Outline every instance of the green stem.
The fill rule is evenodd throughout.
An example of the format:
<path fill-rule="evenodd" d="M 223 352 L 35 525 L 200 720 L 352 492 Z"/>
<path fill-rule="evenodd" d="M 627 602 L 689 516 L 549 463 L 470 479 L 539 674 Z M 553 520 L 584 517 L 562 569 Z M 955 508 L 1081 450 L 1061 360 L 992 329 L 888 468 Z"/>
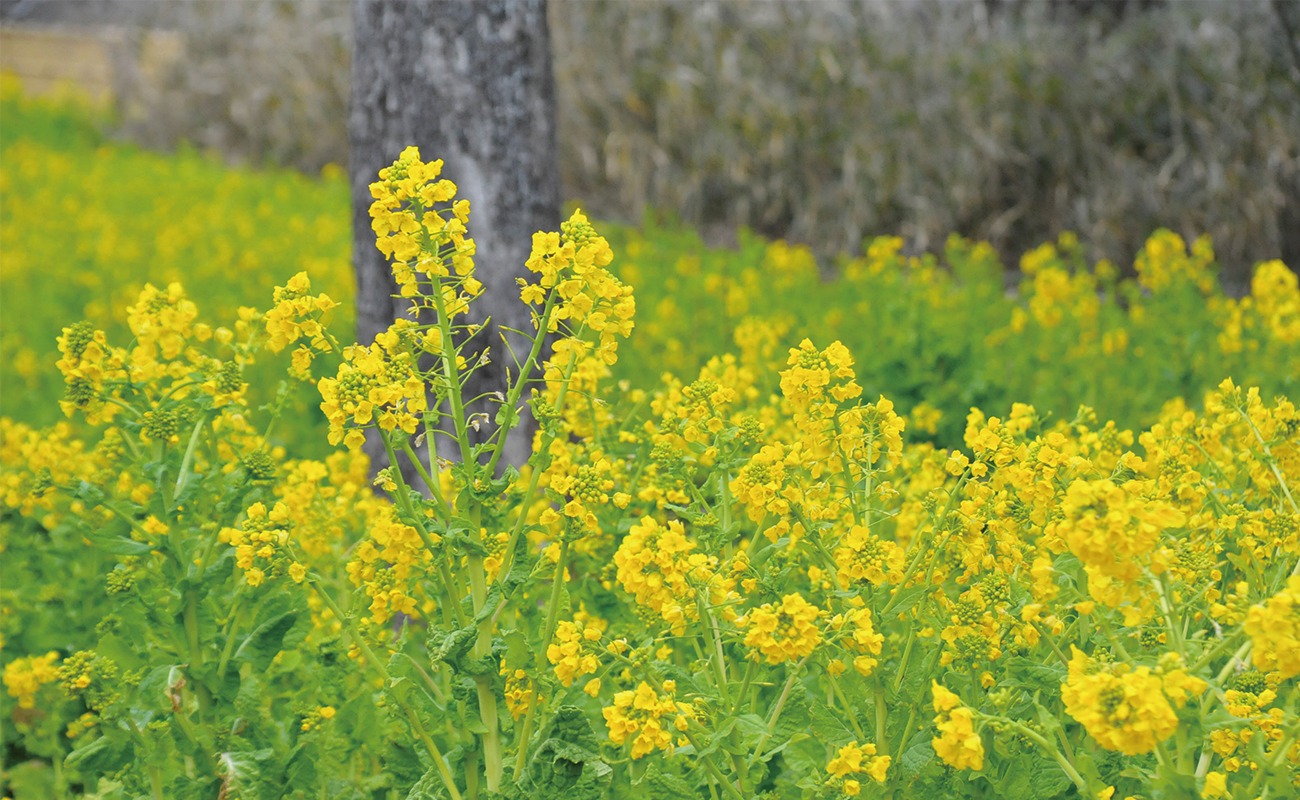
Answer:
<path fill-rule="evenodd" d="M 231 613 L 231 617 L 226 630 L 226 637 L 222 652 L 219 659 L 217 673 L 218 683 L 222 682 L 225 676 L 230 658 L 233 652 L 233 647 L 242 617 L 242 605 L 244 597 L 240 594 Z"/>
<path fill-rule="evenodd" d="M 155 765 L 149 765 L 148 770 L 150 778 L 151 789 L 154 800 L 163 800 L 164 796 L 163 791 L 163 778 L 161 768 Z"/>
<path fill-rule="evenodd" d="M 527 488 L 518 506 L 520 512 L 502 554 L 502 564 L 497 573 L 496 582 L 502 582 L 511 570 L 519 538 L 527 523 L 527 509 L 531 508 L 543 471 L 540 463 L 534 465 Z M 557 416 L 561 415 L 572 373 L 576 365 L 576 354 L 571 354 L 560 388 L 557 394 L 554 412 Z M 556 431 L 548 430 L 543 435 L 540 447 L 534 452 L 545 455 L 556 438 Z"/>
<path fill-rule="evenodd" d="M 754 660 L 748 660 L 741 687 L 736 696 L 735 701 L 732 707 L 732 714 L 739 713 L 739 709 L 745 698 L 748 693 L 753 678 L 757 672 L 758 668 L 758 663 Z"/>
<path fill-rule="evenodd" d="M 471 449 L 468 438 L 458 361 L 458 355 L 452 338 L 451 321 L 446 312 L 446 305 L 442 293 L 442 283 L 439 279 L 434 284 L 430 293 L 435 304 L 441 341 L 440 354 L 448 386 L 448 394 L 452 409 L 452 419 L 453 433 L 459 446 L 462 463 L 468 466 L 471 460 Z"/>
<path fill-rule="evenodd" d="M 183 623 L 186 632 L 191 672 L 202 667 L 204 660 L 203 651 L 200 645 L 200 634 L 197 614 L 198 598 L 196 590 L 190 590 L 186 595 L 186 603 L 183 613 Z M 193 681 L 200 708 L 205 710 L 210 708 L 212 700 L 210 692 L 205 684 L 195 679 Z"/>
<path fill-rule="evenodd" d="M 886 733 L 886 725 L 887 709 L 885 701 L 885 690 L 883 686 L 877 685 L 874 693 L 876 725 L 876 744 L 880 752 L 888 752 Z"/>
<path fill-rule="evenodd" d="M 536 657 L 536 669 L 539 673 L 545 669 L 545 653 L 551 642 L 558 624 L 558 614 L 560 599 L 567 576 L 567 563 L 570 545 L 569 541 L 563 541 L 558 557 L 541 645 Z M 537 709 L 539 705 L 536 682 L 530 679 L 530 703 L 517 745 L 515 776 L 517 781 L 522 778 L 527 758 L 528 744 L 530 739 Z"/>
<path fill-rule="evenodd" d="M 411 446 L 409 440 L 402 443 L 403 450 L 421 478 L 430 489 L 431 493 L 441 512 L 447 520 L 451 519 L 454 515 L 442 495 L 440 482 L 434 478 L 430 474 L 424 467 L 422 462 Z M 436 443 L 430 442 L 430 449 L 436 451 Z M 390 454 L 390 464 L 393 459 Z M 431 458 L 436 459 L 436 454 Z"/>
<path fill-rule="evenodd" d="M 698 611 L 702 619 L 706 619 L 710 626 L 714 651 L 710 658 L 714 663 L 715 671 L 717 675 L 719 694 L 723 705 L 730 705 L 725 657 L 719 629 L 716 619 L 710 611 L 703 595 L 705 590 L 700 588 L 696 594 Z"/>
<path fill-rule="evenodd" d="M 1234 641 L 1239 634 L 1241 629 L 1239 628 L 1223 638 L 1210 650 L 1203 655 L 1188 671 L 1193 674 L 1206 666 Z"/>
<path fill-rule="evenodd" d="M 487 790 L 491 792 L 498 792 L 504 766 L 502 753 L 495 691 L 493 687 L 494 675 L 480 675 L 474 677 L 479 705 L 480 719 L 486 731 L 482 736 L 482 747 Z M 483 556 L 475 553 L 467 557 L 472 605 L 478 628 L 478 633 L 472 652 L 474 659 L 484 659 L 490 656 L 493 624 L 493 616 L 485 610 L 487 596 L 486 573 Z M 481 546 L 481 508 L 475 500 L 471 510 L 471 537 Z"/>
<path fill-rule="evenodd" d="M 451 607 L 458 623 L 458 627 L 462 628 L 467 627 L 469 623 L 462 607 L 462 594 L 454 576 L 451 572 L 445 558 L 438 558 L 440 576 L 445 586 L 445 591 Z"/>
<path fill-rule="evenodd" d="M 200 559 L 196 565 L 195 574 L 201 579 L 204 572 L 208 566 L 213 553 L 219 541 L 221 527 L 218 523 L 214 528 L 209 536 Z"/>
<path fill-rule="evenodd" d="M 807 655 L 794 666 L 783 688 L 782 692 L 767 724 L 767 728 L 761 736 L 748 760 L 748 766 L 753 766 L 761 756 L 763 748 L 774 732 L 775 728 L 794 683 L 801 669 L 808 659 Z"/>
<path fill-rule="evenodd" d="M 1276 459 L 1245 408 L 1239 405 L 1236 409 L 1238 413 L 1247 424 L 1266 455 L 1268 464 L 1278 482 L 1283 493 L 1295 514 L 1300 514 L 1300 508 L 1292 495 L 1284 477 L 1278 468 Z M 1300 561 L 1292 574 L 1300 573 Z"/>
<path fill-rule="evenodd" d="M 1276 769 L 1287 757 L 1296 737 L 1295 729 L 1293 729 L 1280 741 L 1273 757 L 1260 766 L 1246 791 L 1246 797 L 1256 797 L 1259 785 L 1268 773 Z"/>
<path fill-rule="evenodd" d="M 517 411 L 523 388 L 536 363 L 547 335 L 550 318 L 558 292 L 552 290 L 548 294 L 531 348 L 515 384 L 509 388 L 505 404 L 508 414 L 513 417 Z M 499 461 L 505 449 L 508 431 L 502 427 L 487 468 L 487 475 L 494 475 Z"/>
<path fill-rule="evenodd" d="M 1044 748 L 1062 768 L 1078 789 L 1081 794 L 1087 795 L 1087 782 L 1071 762 L 1050 742 L 1036 732 L 1020 723 L 1003 719 L 1002 723 Z"/>
<path fill-rule="evenodd" d="M 1181 627 L 1174 624 L 1173 608 L 1168 595 L 1168 587 L 1157 577 L 1152 574 L 1150 577 L 1153 582 L 1157 592 L 1157 597 L 1161 611 L 1173 642 L 1175 652 L 1186 662 L 1186 656 Z"/>
<path fill-rule="evenodd" d="M 173 495 L 179 496 L 186 482 L 200 436 L 208 420 L 208 413 L 203 413 L 196 424 L 183 457 Z"/>
<path fill-rule="evenodd" d="M 701 759 L 712 777 L 726 789 L 728 795 L 735 800 L 748 800 L 736 787 L 732 782 L 727 780 L 713 762 L 710 754 Z M 685 735 L 698 753 L 704 748 L 691 732 L 687 731 Z"/>
<path fill-rule="evenodd" d="M 463 799 L 447 766 L 442 753 L 425 730 L 415 710 L 403 699 L 393 696 L 396 701 L 402 706 L 414 731 L 431 755 L 438 769 L 442 782 L 453 800 Z M 391 678 L 383 662 L 379 660 L 357 630 L 351 618 L 345 615 L 317 580 L 313 578 L 312 582 L 322 600 L 340 621 L 369 664 L 378 671 L 386 684 L 390 682 Z"/>
<path fill-rule="evenodd" d="M 909 635 L 902 655 L 900 661 L 894 687 L 894 693 L 896 694 L 900 691 L 906 669 L 915 640 L 916 626 L 909 626 Z"/>

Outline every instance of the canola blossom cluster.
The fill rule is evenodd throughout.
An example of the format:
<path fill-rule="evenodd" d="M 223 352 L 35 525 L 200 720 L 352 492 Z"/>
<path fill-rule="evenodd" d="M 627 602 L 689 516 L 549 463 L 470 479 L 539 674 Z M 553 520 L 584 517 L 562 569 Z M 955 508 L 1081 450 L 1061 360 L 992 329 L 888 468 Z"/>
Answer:
<path fill-rule="evenodd" d="M 804 335 L 787 319 L 750 320 L 696 369 L 623 380 L 637 303 L 613 247 L 581 213 L 535 237 L 520 295 L 534 319 L 486 426 L 463 389 L 485 355 L 467 350 L 478 296 L 469 204 L 411 147 L 372 184 L 374 232 L 413 313 L 366 346 L 338 343 L 331 299 L 302 274 L 215 326 L 181 285 L 146 286 L 124 310 L 129 340 L 89 321 L 68 324 L 58 342 L 65 422 L 45 429 L 7 419 L 0 423 L 5 569 L 2 604 L 5 746 L 101 797 L 375 795 L 479 798 L 656 796 L 820 800 L 842 797 L 1062 798 L 1287 797 L 1300 790 L 1300 507 L 1300 413 L 1286 396 L 1221 378 L 1202 396 L 1167 396 L 1150 425 L 1135 429 L 1088 405 L 1063 418 L 1026 401 L 966 410 L 952 442 L 938 444 L 938 405 L 902 413 L 850 343 Z M 1109 270 L 1071 274 L 1059 246 L 1027 256 L 1019 332 L 1093 330 L 1086 347 L 1122 347 L 1101 322 Z M 295 382 L 264 407 L 251 402 L 247 367 L 268 364 L 315 385 L 326 424 L 320 458 L 293 457 L 274 436 Z M 1209 246 L 1158 233 L 1139 259 L 1133 310 L 1180 291 L 1213 300 Z M 1287 347 L 1290 283 L 1264 267 L 1260 294 L 1221 310 L 1219 333 L 1257 342 L 1265 363 Z M 924 287 L 931 309 L 949 302 L 944 276 L 877 240 L 851 280 Z M 791 291 L 816 275 L 795 247 L 773 248 L 760 265 Z M 728 301 L 746 302 L 746 275 L 715 277 Z M 673 309 L 659 302 L 638 329 L 652 338 Z M 516 436 L 532 447 L 526 463 L 510 464 L 504 453 Z M 381 444 L 387 462 L 372 468 L 360 444 Z"/>
<path fill-rule="evenodd" d="M 665 694 L 657 693 L 653 687 L 642 681 L 635 689 L 615 693 L 612 705 L 604 708 L 602 713 L 608 729 L 611 742 L 618 745 L 631 741 L 631 757 L 635 759 L 643 757 L 656 749 L 668 752 L 674 750 L 674 736 L 688 731 L 691 706 L 674 701 L 671 694 L 675 688 L 674 681 L 666 681 L 663 687 Z"/>

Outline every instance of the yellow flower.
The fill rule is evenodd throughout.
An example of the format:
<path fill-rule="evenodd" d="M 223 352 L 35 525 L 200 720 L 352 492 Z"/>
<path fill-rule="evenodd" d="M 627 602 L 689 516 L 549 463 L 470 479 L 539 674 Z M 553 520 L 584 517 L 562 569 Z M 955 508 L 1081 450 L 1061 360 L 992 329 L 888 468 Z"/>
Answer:
<path fill-rule="evenodd" d="M 671 754 L 673 747 L 673 731 L 686 731 L 689 725 L 687 717 L 692 711 L 691 706 L 675 702 L 670 696 L 657 694 L 652 687 L 642 681 L 634 691 L 622 691 L 615 694 L 613 706 L 604 707 L 603 712 L 611 741 L 618 746 L 624 744 L 629 738 L 633 739 L 631 758 L 638 759 L 657 749 Z"/>
<path fill-rule="evenodd" d="M 1230 796 L 1226 784 L 1226 775 L 1221 772 L 1214 771 L 1206 774 L 1204 786 L 1202 790 L 1202 796 L 1208 800 L 1212 800 L 1216 798 L 1222 798 Z"/>
<path fill-rule="evenodd" d="M 827 772 L 842 782 L 841 787 L 846 795 L 857 795 L 860 790 L 860 782 L 850 776 L 866 774 L 878 783 L 884 783 L 891 760 L 890 756 L 876 756 L 877 746 L 871 743 L 860 745 L 854 741 L 838 750 L 837 754 L 827 765 Z"/>
<path fill-rule="evenodd" d="M 1067 713 L 1082 724 L 1088 732 L 1102 747 L 1131 755 L 1152 752 L 1157 744 L 1172 735 L 1178 726 L 1177 716 L 1164 693 L 1161 679 L 1144 666 L 1131 671 L 1129 665 L 1099 663 L 1086 655 L 1076 647 L 1072 647 L 1073 655 L 1070 663 L 1068 680 L 1061 688 Z"/>
<path fill-rule="evenodd" d="M 817 623 L 821 610 L 809 603 L 798 592 L 784 596 L 778 605 L 769 603 L 751 611 L 744 621 L 748 630 L 743 644 L 761 651 L 769 663 L 799 660 L 811 654 L 822 639 L 822 633 Z"/>
<path fill-rule="evenodd" d="M 838 579 L 841 586 L 847 589 L 866 584 L 878 586 L 884 583 L 901 581 L 903 576 L 903 552 L 894 542 L 883 540 L 864 527 L 854 525 L 842 540 L 842 546 L 834 550 L 834 558 L 838 568 Z"/>
<path fill-rule="evenodd" d="M 17 698 L 19 707 L 26 709 L 35 708 L 35 696 L 41 686 L 53 682 L 59 678 L 56 663 L 59 659 L 57 652 L 52 651 L 42 656 L 35 656 L 15 659 L 4 667 L 3 680 L 9 696 Z"/>
<path fill-rule="evenodd" d="M 666 528 L 651 517 L 646 517 L 638 524 L 634 524 L 614 555 L 617 578 L 623 589 L 634 596 L 637 604 L 651 610 L 673 626 L 674 631 L 684 630 L 685 622 L 698 616 L 694 590 L 691 581 L 707 586 L 714 578 L 718 559 L 695 553 L 697 545 L 685 537 L 685 529 L 680 521 L 670 520 Z"/>
<path fill-rule="evenodd" d="M 600 663 L 598 656 L 601 633 L 597 628 L 587 627 L 580 621 L 569 621 L 565 620 L 558 623 L 554 639 L 547 647 L 547 658 L 555 668 L 556 675 L 564 686 L 571 686 L 576 679 L 584 675 L 594 673 L 599 669 Z M 598 687 L 600 681 L 595 681 Z"/>
<path fill-rule="evenodd" d="M 1300 576 L 1288 577 L 1287 586 L 1263 605 L 1255 605 L 1248 610 L 1245 622 L 1245 630 L 1252 638 L 1254 650 L 1252 658 L 1259 669 L 1266 671 L 1277 671 L 1284 680 L 1300 674 Z"/>
<path fill-rule="evenodd" d="M 816 402 L 829 402 L 827 396 L 838 402 L 859 396 L 862 390 L 854 381 L 853 360 L 847 349 L 839 341 L 835 341 L 823 351 L 818 351 L 811 341 L 805 338 L 798 348 L 791 348 L 787 362 L 790 368 L 781 373 L 781 388 L 784 396 L 792 402 L 797 410 L 804 410 Z"/>
<path fill-rule="evenodd" d="M 935 725 L 941 735 L 931 741 L 937 755 L 947 764 L 957 769 L 981 770 L 983 766 L 984 751 L 981 738 L 974 728 L 972 711 L 960 705 L 959 697 L 936 682 L 932 682 L 933 705 L 938 714 L 935 719 Z"/>
<path fill-rule="evenodd" d="M 1096 480 L 1079 479 L 1072 482 L 1061 505 L 1062 519 L 1047 525 L 1044 534 L 1049 540 L 1063 541 L 1072 553 L 1082 561 L 1088 574 L 1089 591 L 1093 598 L 1113 608 L 1127 602 L 1151 603 L 1136 585 L 1159 543 L 1163 530 L 1182 526 L 1186 520 L 1184 513 L 1170 503 L 1143 496 L 1108 479 Z"/>

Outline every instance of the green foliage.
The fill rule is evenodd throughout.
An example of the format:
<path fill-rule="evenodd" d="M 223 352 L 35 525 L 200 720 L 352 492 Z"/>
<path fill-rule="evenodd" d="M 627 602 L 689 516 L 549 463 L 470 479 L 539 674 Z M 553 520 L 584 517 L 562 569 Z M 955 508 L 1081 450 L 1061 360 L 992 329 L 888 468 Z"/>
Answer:
<path fill-rule="evenodd" d="M 3 178 L 0 182 L 0 248 L 4 253 L 0 314 L 6 318 L 0 353 L 6 371 L 0 395 L 6 414 L 39 424 L 51 424 L 62 415 L 49 400 L 63 396 L 61 380 L 42 368 L 62 327 L 83 318 L 111 334 L 125 333 L 123 310 L 149 282 L 161 287 L 178 280 L 204 301 L 204 310 L 229 326 L 239 319 L 238 309 L 300 271 L 309 270 L 320 287 L 342 298 L 352 294 L 351 240 L 346 179 L 334 168 L 315 181 L 290 170 L 256 171 L 230 168 L 187 147 L 169 156 L 102 140 L 88 111 L 24 98 L 15 83 L 6 79 L 0 105 L 4 123 L 0 138 Z M 322 452 L 315 426 L 323 423 L 309 392 L 292 392 L 280 437 L 304 455 Z M 252 365 L 255 403 L 274 402 L 279 370 Z M 336 312 L 339 329 L 350 328 L 353 311 L 347 304 Z"/>
<path fill-rule="evenodd" d="M 327 326 L 336 304 L 302 271 L 258 298 L 267 311 L 147 283 L 105 322 L 65 320 L 56 350 L 27 375 L 67 391 L 35 397 L 75 419 L 46 427 L 0 418 L 0 522 L 5 778 L 12 794 L 94 798 L 624 799 L 1051 798 L 1284 796 L 1297 785 L 1300 637 L 1296 486 L 1300 481 L 1300 415 L 1292 402 L 1210 377 L 1231 370 L 1272 390 L 1293 387 L 1300 330 L 1300 289 L 1280 261 L 1259 265 L 1251 298 L 1234 302 L 1217 292 L 1209 246 L 1157 230 L 1138 257 L 1134 282 L 1102 263 L 1089 271 L 1071 236 L 1025 255 L 1020 296 L 1005 296 L 991 249 L 953 238 L 944 260 L 900 258 L 900 241 L 881 238 L 823 282 L 808 251 L 745 237 L 738 252 L 700 251 L 682 231 L 620 232 L 622 282 L 608 268 L 616 253 L 581 214 L 534 241 L 520 298 L 534 310 L 529 348 L 498 397 L 506 421 L 528 402 L 541 423 L 527 465 L 505 467 L 506 424 L 471 442 L 483 421 L 462 406 L 464 379 L 480 365 L 460 318 L 482 290 L 456 189 L 411 147 L 374 184 L 371 214 L 404 296 L 428 313 L 397 321 L 370 346 L 345 346 Z M 21 138 L 5 149 L 5 192 L 13 164 L 39 196 L 39 165 L 58 183 L 66 156 Z M 296 396 L 277 372 L 316 387 L 322 417 L 286 427 Z M 1067 419 L 1063 404 L 1091 398 L 1152 425 L 1136 436 L 1082 406 Z M 308 434 L 330 443 L 323 460 L 292 459 L 278 443 Z M 236 172 L 250 186 L 286 186 L 291 208 L 318 184 Z M 35 306 L 74 285 L 34 293 L 29 252 L 13 285 Z M 378 438 L 395 466 L 372 476 L 360 444 Z M 185 154 L 174 161 L 201 186 L 215 167 Z M 100 147 L 106 177 L 141 154 Z M 460 458 L 440 459 L 427 440 L 445 431 Z M 13 240 L 43 254 L 37 219 Z M 905 421 L 876 389 L 916 401 Z M 959 406 L 973 401 L 1009 404 L 1004 418 Z M 639 302 L 640 350 L 624 344 Z M 1213 385 L 1199 410 L 1179 399 Z"/>
<path fill-rule="evenodd" d="M 691 376 L 718 353 L 731 352 L 783 365 L 788 349 L 804 338 L 841 341 L 855 356 L 865 396 L 889 396 L 909 417 L 909 429 L 943 446 L 958 446 L 970 408 L 1008 408 L 1015 402 L 1029 403 L 1050 419 L 1068 421 L 1083 404 L 1125 429 L 1148 426 L 1173 397 L 1195 402 L 1227 375 L 1260 388 L 1264 396 L 1292 392 L 1300 378 L 1300 319 L 1293 288 L 1280 290 L 1269 313 L 1258 298 L 1242 302 L 1226 297 L 1217 285 L 1217 267 L 1207 239 L 1188 247 L 1173 233 L 1158 231 L 1137 256 L 1139 277 L 1120 281 L 1113 264 L 1088 265 L 1077 239 L 1069 234 L 1022 257 L 1023 282 L 1006 290 L 1003 266 L 990 246 L 951 236 L 940 256 L 905 257 L 898 238 L 871 239 L 860 257 L 840 260 L 831 276 L 821 274 L 810 249 L 766 240 L 741 231 L 736 249 L 705 247 L 694 230 L 678 224 L 662 225 L 648 214 L 641 228 L 613 228 L 610 244 L 623 256 L 615 264 L 619 276 L 638 288 L 638 331 L 613 372 L 637 386 L 649 385 L 665 371 Z M 1272 282 L 1256 280 L 1256 294 L 1273 294 Z M 1287 279 L 1290 273 L 1274 261 L 1267 271 Z"/>

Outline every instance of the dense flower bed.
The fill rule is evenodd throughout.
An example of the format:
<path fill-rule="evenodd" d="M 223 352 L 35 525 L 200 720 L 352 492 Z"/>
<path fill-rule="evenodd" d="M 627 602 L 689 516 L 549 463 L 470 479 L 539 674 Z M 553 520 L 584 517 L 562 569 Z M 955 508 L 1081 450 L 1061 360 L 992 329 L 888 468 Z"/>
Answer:
<path fill-rule="evenodd" d="M 783 342 L 778 320 L 739 324 L 735 354 L 718 353 L 686 374 L 619 380 L 636 318 L 651 341 L 669 341 L 662 299 L 648 314 L 629 265 L 614 271 L 616 249 L 580 214 L 535 238 L 520 299 L 534 310 L 530 345 L 500 396 L 494 436 L 472 445 L 461 385 L 481 360 L 452 344 L 477 294 L 467 206 L 412 147 L 372 185 L 374 230 L 421 322 L 401 320 L 368 346 L 329 324 L 336 304 L 304 271 L 268 293 L 269 306 L 210 317 L 180 283 L 143 287 L 112 334 L 94 320 L 70 321 L 58 337 L 63 412 L 84 430 L 3 420 L 5 741 L 15 792 L 123 797 L 914 797 L 1287 797 L 1297 784 L 1300 560 L 1300 414 L 1292 403 L 1222 379 L 1195 409 L 1171 394 L 1152 425 L 1135 432 L 1082 405 L 1066 420 L 1022 403 L 966 412 L 959 447 L 943 448 L 912 436 L 934 412 L 900 416 L 892 400 L 867 390 L 859 352 L 839 341 Z M 1295 278 L 1278 265 L 1259 268 L 1263 290 L 1249 302 L 1208 301 L 1207 253 L 1159 233 L 1148 246 L 1121 317 L 1140 334 L 1167 291 L 1217 319 L 1209 367 L 1244 351 L 1268 381 L 1293 381 Z M 1058 250 L 1042 250 L 1027 267 L 1034 288 L 1024 305 L 1011 302 L 1005 350 L 1033 360 L 1071 329 L 1096 334 L 1059 351 L 1077 367 L 1106 337 L 1097 326 L 1113 278 L 1061 269 Z M 251 404 L 254 363 L 315 389 L 331 450 L 322 460 L 291 458 L 275 441 L 286 403 Z M 887 239 L 844 279 L 925 288 L 918 301 L 938 318 L 959 284 L 923 262 L 904 270 Z M 518 471 L 501 460 L 525 402 L 539 421 L 529 462 Z M 370 480 L 360 443 L 376 436 L 394 465 Z M 429 439 L 446 430 L 453 459 L 432 455 Z M 791 260 L 775 276 L 799 274 L 797 251 L 769 246 Z"/>

